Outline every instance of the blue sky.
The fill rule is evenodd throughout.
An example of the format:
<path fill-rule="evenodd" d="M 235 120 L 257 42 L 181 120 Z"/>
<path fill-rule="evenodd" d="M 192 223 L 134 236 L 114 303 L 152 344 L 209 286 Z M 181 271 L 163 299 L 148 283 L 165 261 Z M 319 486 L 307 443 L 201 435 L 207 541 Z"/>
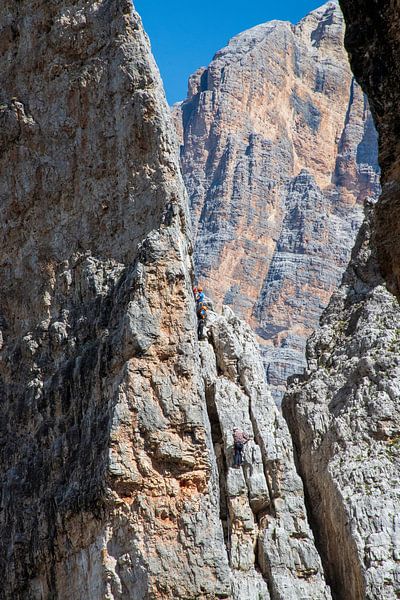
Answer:
<path fill-rule="evenodd" d="M 153 51 L 162 75 L 168 99 L 171 104 L 186 97 L 188 76 L 201 66 L 206 66 L 216 51 L 223 47 L 232 36 L 248 28 L 272 19 L 290 20 L 295 23 L 312 10 L 324 3 L 323 0 L 207 0 L 185 2 L 174 0 L 134 0 L 135 6 L 143 20 L 145 28 L 150 37 Z"/>

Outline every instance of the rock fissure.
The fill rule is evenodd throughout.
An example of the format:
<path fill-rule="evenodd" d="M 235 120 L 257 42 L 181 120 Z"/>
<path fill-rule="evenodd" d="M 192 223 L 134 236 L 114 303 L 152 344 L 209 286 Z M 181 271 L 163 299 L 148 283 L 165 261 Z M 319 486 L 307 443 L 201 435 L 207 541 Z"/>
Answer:
<path fill-rule="evenodd" d="M 321 321 L 321 330 L 310 339 L 308 349 L 309 371 L 302 381 L 293 382 L 283 404 L 284 413 L 293 436 L 299 470 L 303 479 L 317 542 L 323 561 L 327 579 L 337 600 L 376 598 L 394 599 L 400 589 L 397 556 L 398 523 L 396 518 L 400 484 L 398 473 L 399 456 L 395 438 L 399 425 L 397 398 L 399 363 L 397 351 L 400 312 L 396 299 L 383 285 L 374 246 L 374 207 L 369 207 L 351 261 L 340 288 L 334 295 Z"/>
<path fill-rule="evenodd" d="M 254 335 L 227 307 L 220 316 L 210 312 L 209 342 L 197 344 L 188 211 L 168 108 L 144 31 L 130 0 L 3 0 L 0 6 L 0 171 L 2 175 L 0 229 L 0 388 L 2 407 L 0 422 L 0 600 L 89 598 L 93 600 L 212 600 L 219 597 L 234 600 L 331 600 L 307 516 L 302 484 L 295 468 L 290 434 L 270 395 Z M 376 261 L 356 260 L 324 321 L 306 379 L 291 392 L 302 400 L 291 409 L 301 430 L 294 434 L 299 462 L 322 545 L 326 571 L 336 596 L 377 597 L 383 588 L 391 600 L 399 593 L 398 453 L 400 424 L 398 419 L 400 315 L 398 305 L 377 276 Z M 294 26 L 276 24 L 254 29 L 235 39 L 193 83 L 185 127 L 194 128 L 202 107 L 235 125 L 243 97 L 232 83 L 238 57 L 252 87 L 244 90 L 253 121 L 252 130 L 230 132 L 222 142 L 216 121 L 205 128 L 205 178 L 199 172 L 192 204 L 201 215 L 198 239 L 220 233 L 216 255 L 236 239 L 235 228 L 278 215 L 270 238 L 261 241 L 271 261 L 271 277 L 263 270 L 260 279 L 278 295 L 285 263 L 307 256 L 319 278 L 321 266 L 303 228 L 310 207 L 338 205 L 327 166 L 312 173 L 299 140 L 324 134 L 324 112 L 340 84 L 348 95 L 348 74 L 339 82 L 336 61 L 315 64 L 304 50 L 313 38 L 313 57 L 326 45 L 335 47 L 341 22 L 332 3 Z M 355 85 L 343 136 L 331 158 L 346 201 L 357 206 L 360 177 L 365 190 L 376 191 L 376 170 L 366 142 L 374 137 L 363 96 Z M 262 96 L 246 59 L 249 52 L 270 69 L 273 54 L 269 48 L 283 42 L 285 60 L 276 62 L 268 93 L 279 88 L 287 94 L 285 107 L 302 135 L 289 138 L 279 125 L 268 140 L 257 125 L 268 118 L 252 100 Z M 241 469 L 232 469 L 232 429 L 235 424 L 252 433 Z M 246 240 L 241 263 L 248 282 L 258 269 L 254 249 L 262 237 Z M 251 312 L 256 293 L 241 302 L 236 282 L 225 294 Z M 355 229 L 357 218 L 349 225 L 332 209 L 333 228 Z M 319 218 L 310 221 L 323 232 L 317 243 L 330 241 L 330 231 Z M 350 175 L 345 168 L 355 151 L 357 140 L 360 161 Z M 261 305 L 257 315 L 266 338 L 269 316 Z M 284 156 L 281 183 L 274 179 L 276 156 Z M 219 181 L 224 179 L 231 205 L 225 204 Z M 231 227 L 220 223 L 232 207 Z M 367 258 L 369 241 L 356 250 Z M 267 107 L 281 107 L 279 93 Z M 324 519 L 316 509 L 322 506 L 330 514 Z M 301 86 L 308 73 L 312 75 L 307 88 Z M 272 335 L 283 333 L 278 322 Z M 225 84 L 228 103 L 221 102 Z M 388 201 L 394 188 L 385 187 Z"/>
<path fill-rule="evenodd" d="M 321 558 L 325 580 L 330 587 L 333 600 L 346 600 L 350 597 L 355 600 L 365 599 L 365 586 L 363 581 L 361 565 L 357 553 L 357 549 L 348 527 L 350 519 L 349 515 L 344 513 L 341 499 L 335 481 L 329 475 L 324 482 L 324 493 L 329 502 L 324 505 L 321 497 L 314 493 L 311 500 L 307 476 L 302 470 L 297 458 L 297 453 L 295 447 L 296 439 L 293 435 L 294 452 L 297 470 L 303 482 L 307 517 L 310 527 L 313 532 L 316 546 Z M 330 526 L 321 526 L 321 520 L 315 516 L 317 512 L 322 512 L 326 521 L 331 521 Z M 338 567 L 341 563 L 342 576 L 338 575 Z M 324 537 L 330 528 L 329 538 Z M 347 580 L 345 575 L 347 571 Z"/>
<path fill-rule="evenodd" d="M 269 511 L 274 518 L 276 518 L 277 514 L 275 506 L 275 501 L 273 492 L 272 475 L 265 446 L 263 439 L 259 431 L 256 418 L 252 410 L 252 403 L 250 398 L 249 401 L 249 414 L 253 429 L 254 437 L 261 451 L 261 455 L 262 459 L 264 474 L 268 490 L 269 498 Z M 261 509 L 255 514 L 256 518 L 260 512 L 265 515 L 267 512 L 265 508 L 259 508 Z"/>
<path fill-rule="evenodd" d="M 214 397 L 213 384 L 205 383 L 205 389 L 208 418 L 210 422 L 212 440 L 218 473 L 220 508 L 220 517 L 224 534 L 224 540 L 229 562 L 231 561 L 231 549 L 230 545 L 231 541 L 229 515 L 229 509 L 227 500 L 226 483 L 228 468 L 227 458 L 223 449 L 223 436 L 215 403 Z"/>
<path fill-rule="evenodd" d="M 216 432 L 214 436 L 217 465 L 223 465 L 221 492 L 227 499 L 227 521 L 229 561 L 233 576 L 233 597 L 257 597 L 256 592 L 272 600 L 294 597 L 330 598 L 329 590 L 324 583 L 322 566 L 308 525 L 301 484 L 294 465 L 289 434 L 267 388 L 262 361 L 256 350 L 256 342 L 248 327 L 235 316 L 229 308 L 224 307 L 221 317 L 209 311 L 208 342 L 200 342 L 203 373 L 211 427 Z M 235 425 L 254 436 L 245 446 L 243 466 L 239 469 L 233 468 L 233 443 L 232 430 Z M 226 462 L 219 460 L 222 452 Z"/>
<path fill-rule="evenodd" d="M 211 429 L 219 433 L 213 437 L 214 450 L 219 473 L 220 489 L 220 497 L 225 510 L 220 513 L 225 534 L 226 547 L 231 568 L 239 573 L 249 571 L 257 584 L 257 595 L 262 593 L 265 598 L 268 588 L 268 583 L 266 579 L 267 588 L 263 589 L 262 583 L 258 576 L 258 572 L 264 578 L 258 559 L 259 533 L 257 519 L 257 513 L 254 509 L 249 486 L 253 460 L 243 464 L 244 481 L 245 481 L 244 497 L 253 514 L 254 523 L 252 537 L 252 552 L 249 558 L 249 564 L 244 564 L 237 556 L 238 546 L 244 545 L 245 541 L 238 533 L 240 515 L 229 494 L 231 490 L 228 482 L 228 472 L 232 471 L 233 457 L 232 442 L 230 446 L 224 443 L 220 420 L 225 418 L 223 413 L 218 414 L 216 400 L 217 384 L 214 382 L 206 387 L 206 394 L 209 416 L 211 424 Z M 216 365 L 216 371 L 219 377 L 223 374 L 221 368 Z M 204 348 L 204 341 L 201 345 L 203 356 L 210 350 Z M 235 368 L 235 361 L 231 361 L 229 366 Z M 231 436 L 232 432 L 225 431 L 225 436 Z M 254 572 L 249 568 L 252 562 Z M 238 597 L 238 589 L 233 597 Z M 244 586 L 240 585 L 240 590 Z"/>

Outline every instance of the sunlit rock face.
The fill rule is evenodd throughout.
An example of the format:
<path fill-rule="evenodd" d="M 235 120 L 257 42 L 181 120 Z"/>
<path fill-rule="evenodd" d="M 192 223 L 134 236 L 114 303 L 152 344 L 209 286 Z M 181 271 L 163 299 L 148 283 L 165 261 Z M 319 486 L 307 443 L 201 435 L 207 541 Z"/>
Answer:
<path fill-rule="evenodd" d="M 188 202 L 178 167 L 177 142 L 157 70 L 139 19 L 130 1 L 5 0 L 0 7 L 0 171 L 1 175 L 0 220 L 1 249 L 0 308 L 0 559 L 0 600 L 217 600 L 296 599 L 300 596 L 331 600 L 306 513 L 302 485 L 295 470 L 290 435 L 271 398 L 252 332 L 231 311 L 209 323 L 209 339 L 199 344 L 193 294 Z M 253 434 L 242 469 L 232 469 L 232 422 Z"/>
<path fill-rule="evenodd" d="M 201 359 L 208 413 L 220 484 L 220 516 L 224 532 L 224 538 L 232 574 L 232 598 L 236 600 L 297 600 L 302 597 L 317 600 L 330 600 L 331 596 L 308 520 L 302 484 L 295 467 L 291 440 L 286 423 L 275 404 L 265 379 L 265 372 L 254 334 L 248 325 L 235 316 L 230 307 L 223 307 L 222 315 L 209 314 L 208 341 L 200 343 Z M 245 446 L 243 465 L 240 469 L 234 468 L 232 430 L 238 423 L 251 438 Z"/>
<path fill-rule="evenodd" d="M 399 514 L 400 506 L 400 413 L 398 405 L 400 370 L 399 350 L 400 312 L 397 298 L 388 291 L 380 274 L 374 244 L 374 217 L 369 215 L 363 226 L 349 267 L 339 288 L 321 319 L 321 329 L 309 340 L 307 353 L 308 369 L 303 380 L 293 382 L 283 400 L 283 411 L 289 425 L 314 524 L 327 578 L 335 597 L 340 600 L 395 599 L 400 591 L 399 546 L 400 532 Z"/>
<path fill-rule="evenodd" d="M 317 325 L 320 314 L 340 281 L 362 220 L 362 204 L 366 198 L 376 198 L 379 191 L 376 134 L 366 99 L 353 78 L 343 44 L 344 27 L 342 15 L 336 3 L 329 2 L 303 19 L 298 25 L 275 21 L 258 26 L 233 38 L 226 47 L 218 52 L 208 67 L 200 69 L 189 80 L 188 98 L 173 110 L 182 137 L 181 160 L 185 182 L 189 193 L 194 232 L 196 271 L 217 304 L 227 303 L 252 326 L 261 346 L 267 375 L 275 396 L 279 401 L 288 375 L 301 371 L 305 364 L 304 354 L 306 338 Z"/>
<path fill-rule="evenodd" d="M 400 595 L 400 478 L 400 412 L 399 408 L 400 380 L 400 319 L 398 275 L 399 229 L 399 127 L 398 106 L 400 95 L 398 72 L 400 63 L 399 44 L 400 13 L 397 3 L 378 3 L 373 1 L 341 0 L 347 25 L 346 43 L 355 75 L 369 98 L 379 135 L 379 158 L 382 169 L 382 195 L 375 207 L 369 207 L 342 284 L 333 297 L 321 320 L 321 329 L 310 340 L 307 355 L 309 368 L 303 380 L 294 381 L 282 404 L 293 438 L 301 474 L 305 485 L 327 577 L 337 600 L 394 599 Z"/>
<path fill-rule="evenodd" d="M 217 600 L 331 599 L 321 559 L 326 560 L 325 530 L 334 549 L 332 564 L 324 563 L 331 585 L 340 591 L 340 575 L 346 575 L 351 594 L 342 598 L 362 600 L 359 590 L 387 590 L 396 598 L 398 551 L 397 504 L 388 482 L 396 486 L 398 435 L 398 364 L 396 352 L 400 322 L 396 299 L 383 287 L 366 228 L 347 279 L 322 340 L 311 357 L 310 370 L 317 368 L 317 394 L 294 388 L 293 397 L 304 394 L 305 410 L 289 402 L 286 409 L 313 515 L 312 531 L 305 505 L 302 483 L 295 469 L 291 438 L 285 422 L 272 401 L 253 332 L 226 307 L 222 315 L 210 314 L 206 339 L 199 343 L 192 291 L 191 234 L 184 186 L 179 173 L 176 141 L 159 77 L 139 18 L 128 0 L 73 1 L 45 0 L 5 0 L 0 6 L 0 233 L 1 237 L 0 320 L 0 558 L 0 600 Z M 232 469 L 232 425 L 239 425 L 251 435 L 241 469 Z M 307 177 L 303 167 L 290 184 L 291 193 L 303 200 Z M 343 190 L 361 176 L 358 169 L 341 179 Z M 322 439 L 324 451 L 309 461 L 308 441 L 317 450 Z M 352 106 L 365 106 L 355 87 Z M 365 157 L 365 174 L 373 180 L 375 172 Z M 365 559 L 371 574 L 366 584 L 361 560 Z M 362 125 L 360 141 L 372 132 Z M 314 192 L 323 193 L 315 175 Z"/>
<path fill-rule="evenodd" d="M 178 165 L 177 148 L 165 98 L 141 23 L 129 0 L 74 1 L 42 0 L 2 1 L 0 8 L 0 168 L 1 176 L 0 381 L 1 415 L 0 473 L 1 485 L 0 538 L 1 599 L 77 599 L 211 598 L 231 594 L 230 574 L 219 516 L 218 484 L 214 481 L 191 288 L 187 203 Z"/>

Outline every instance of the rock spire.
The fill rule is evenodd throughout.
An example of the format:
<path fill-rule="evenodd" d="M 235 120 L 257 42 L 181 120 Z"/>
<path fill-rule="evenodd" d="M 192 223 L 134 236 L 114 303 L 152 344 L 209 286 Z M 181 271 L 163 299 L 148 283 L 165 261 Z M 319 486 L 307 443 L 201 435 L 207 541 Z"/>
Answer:
<path fill-rule="evenodd" d="M 0 563 L 2 599 L 34 599 L 209 598 L 230 593 L 229 570 L 212 482 L 206 412 L 204 406 L 191 288 L 187 204 L 177 162 L 175 141 L 161 83 L 139 18 L 129 0 L 71 1 L 41 0 L 3 1 L 0 7 L 1 39 L 0 97 L 1 245 L 0 318 L 1 340 L 0 371 L 1 419 L 0 474 L 2 485 L 0 520 Z"/>

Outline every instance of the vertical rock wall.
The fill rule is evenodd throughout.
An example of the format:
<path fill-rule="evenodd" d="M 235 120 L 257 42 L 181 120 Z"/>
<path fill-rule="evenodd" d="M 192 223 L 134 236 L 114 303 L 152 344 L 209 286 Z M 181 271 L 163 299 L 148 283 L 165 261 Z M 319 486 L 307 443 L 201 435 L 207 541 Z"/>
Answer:
<path fill-rule="evenodd" d="M 382 169 L 382 196 L 375 208 L 370 207 L 342 285 L 333 298 L 321 321 L 321 330 L 310 340 L 308 352 L 309 369 L 304 381 L 294 382 L 282 406 L 293 436 L 299 466 L 312 512 L 317 539 L 334 597 L 340 600 L 386 599 L 393 600 L 400 596 L 400 478 L 400 422 L 399 399 L 400 363 L 399 358 L 400 311 L 398 301 L 397 255 L 398 251 L 398 146 L 399 142 L 398 111 L 399 87 L 397 74 L 399 65 L 398 36 L 400 13 L 396 4 L 342 0 L 342 5 L 347 24 L 346 42 L 355 74 L 368 96 L 379 133 L 380 161 Z"/>
<path fill-rule="evenodd" d="M 224 307 L 223 316 L 210 315 L 209 342 L 200 342 L 207 404 L 213 442 L 219 474 L 220 488 L 220 515 L 224 530 L 225 543 L 233 576 L 233 598 L 284 600 L 307 598 L 315 600 L 331 598 L 307 518 L 301 481 L 295 468 L 290 437 L 286 424 L 280 415 L 266 384 L 262 359 L 258 352 L 255 338 L 249 327 L 237 318 L 229 307 Z M 233 469 L 233 450 L 232 431 L 234 426 L 239 426 L 252 436 L 245 448 L 243 469 Z"/>
<path fill-rule="evenodd" d="M 270 396 L 253 335 L 229 310 L 210 325 L 209 342 L 198 344 L 191 286 L 191 267 L 187 209 L 166 102 L 140 21 L 129 0 L 74 1 L 36 0 L 4 1 L 0 7 L 0 171 L 1 175 L 0 384 L 0 551 L 1 599 L 38 600 L 87 598 L 91 600 L 198 599 L 330 599 L 330 595 L 308 521 L 301 482 L 296 473 L 288 431 Z M 395 549 L 388 559 L 384 536 L 393 534 L 379 515 L 390 521 L 394 512 L 382 491 L 383 513 L 366 511 L 375 581 L 382 582 L 379 566 L 385 560 L 385 573 L 397 578 Z M 242 470 L 232 470 L 231 428 L 235 422 L 253 434 Z M 387 402 L 388 414 L 374 430 L 390 453 L 397 452 L 394 407 Z M 366 362 L 359 373 L 396 369 L 396 362 Z M 356 567 L 350 578 L 354 590 L 362 589 Z M 383 390 L 385 399 L 395 397 L 396 390 L 390 383 Z M 397 476 L 385 462 L 380 478 Z M 386 340 L 378 329 L 373 343 Z M 357 292 L 368 294 L 368 283 Z M 377 299 L 388 292 L 379 287 Z"/>
<path fill-rule="evenodd" d="M 192 301 L 186 206 L 165 99 L 141 24 L 129 0 L 73 1 L 39 0 L 3 1 L 0 7 L 0 167 L 1 177 L 0 384 L 1 412 L 0 477 L 1 481 L 0 548 L 1 597 L 19 599 L 211 598 L 230 595 L 230 577 L 219 517 L 218 488 L 213 478 Z"/>
<path fill-rule="evenodd" d="M 400 464 L 399 442 L 400 416 L 398 406 L 400 363 L 398 355 L 400 324 L 400 312 L 397 300 L 386 288 L 380 275 L 375 251 L 371 250 L 371 225 L 368 219 L 363 226 L 352 260 L 341 287 L 334 296 L 321 321 L 321 329 L 309 342 L 307 355 L 309 367 L 305 382 L 293 383 L 283 401 L 284 415 L 288 421 L 314 522 L 317 539 L 334 597 L 342 600 L 395 599 L 400 592 L 399 550 Z"/>
<path fill-rule="evenodd" d="M 375 122 L 380 136 L 380 147 L 379 158 L 382 169 L 382 193 L 376 212 L 375 228 L 376 244 L 380 268 L 391 290 L 398 295 L 400 286 L 399 247 L 398 240 L 400 203 L 399 198 L 399 146 L 400 142 L 399 129 L 399 115 L 397 107 L 400 90 L 398 67 L 400 60 L 400 53 L 398 39 L 399 9 L 395 2 L 378 3 L 371 1 L 363 2 L 349 0 L 341 3 L 346 19 L 347 27 L 345 40 L 353 71 L 369 97 L 373 110 Z"/>
<path fill-rule="evenodd" d="M 249 323 L 259 338 L 269 381 L 277 399 L 281 397 L 288 375 L 299 372 L 304 366 L 305 343 L 347 266 L 356 235 L 362 220 L 362 205 L 366 197 L 377 198 L 379 192 L 376 135 L 366 99 L 353 78 L 343 44 L 344 26 L 342 14 L 336 3 L 328 2 L 294 26 L 287 22 L 272 21 L 243 32 L 217 53 L 207 69 L 201 69 L 190 78 L 188 98 L 176 109 L 183 128 L 182 167 L 190 198 L 195 238 L 195 260 L 198 277 L 204 279 L 217 305 L 228 304 Z"/>

